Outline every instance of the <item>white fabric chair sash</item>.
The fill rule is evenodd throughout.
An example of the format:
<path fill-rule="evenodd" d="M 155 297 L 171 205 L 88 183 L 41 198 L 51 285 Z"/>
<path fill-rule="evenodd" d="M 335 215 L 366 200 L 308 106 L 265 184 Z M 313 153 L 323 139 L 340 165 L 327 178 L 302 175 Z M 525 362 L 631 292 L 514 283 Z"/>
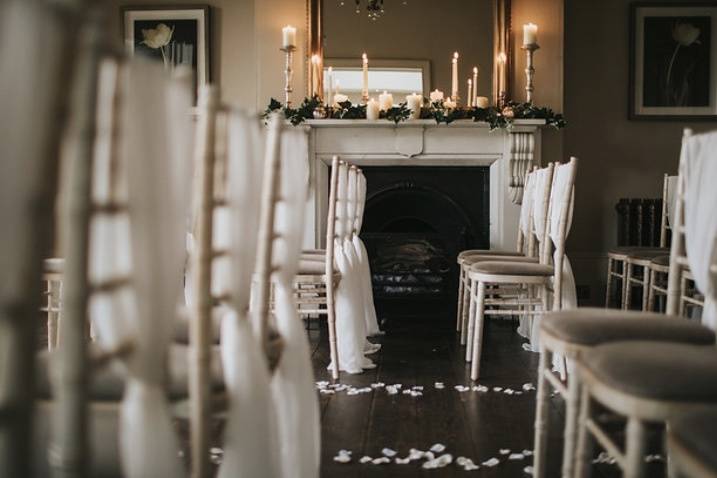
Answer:
<path fill-rule="evenodd" d="M 165 394 L 167 355 L 181 289 L 185 252 L 184 230 L 187 213 L 187 183 L 191 146 L 186 142 L 192 135 L 189 114 L 192 96 L 189 81 L 169 81 L 160 65 L 137 60 L 128 63 L 122 85 L 120 156 L 115 170 L 120 178 L 117 198 L 108 197 L 101 184 L 95 192 L 95 198 L 101 200 L 115 199 L 129 203 L 130 216 L 100 217 L 92 223 L 91 261 L 90 274 L 93 280 L 102 280 L 132 272 L 132 287 L 110 297 L 100 296 L 90 303 L 91 318 L 97 326 L 100 343 L 114 346 L 129 339 L 135 347 L 124 363 L 129 373 L 120 414 L 120 446 L 123 471 L 127 477 L 154 476 L 185 476 L 184 468 L 177 456 L 178 445 Z M 110 171 L 108 158 L 98 157 L 97 175 Z M 125 185 L 123 173 L 128 177 Z"/>
<path fill-rule="evenodd" d="M 529 237 L 531 224 L 530 219 L 534 209 L 534 198 L 536 189 L 535 184 L 535 177 L 538 171 L 533 171 L 527 175 L 524 187 L 524 192 L 521 206 L 519 222 L 519 226 L 527 245 L 527 238 Z"/>
<path fill-rule="evenodd" d="M 550 201 L 551 205 L 549 233 L 551 241 L 557 246 L 558 240 L 566 241 L 571 228 L 574 205 L 574 187 L 570 183 L 570 178 L 573 173 L 574 163 L 558 164 L 554 172 L 553 182 Z M 575 281 L 570 261 L 567 255 L 563 251 L 561 309 L 577 308 L 577 294 Z M 567 207 L 566 225 L 564 237 L 560 238 L 560 221 Z M 567 187 L 572 187 L 568 202 L 564 202 Z M 560 251 L 556 250 L 553 259 L 555 265 L 557 262 L 557 255 Z"/>
<path fill-rule="evenodd" d="M 674 212 L 676 207 L 677 195 L 677 190 L 678 176 L 669 176 L 667 179 L 667 196 L 664 201 L 667 207 L 667 217 L 668 223 L 671 227 L 674 223 Z"/>
<path fill-rule="evenodd" d="M 255 336 L 248 314 L 252 279 L 256 259 L 260 202 L 263 167 L 263 137 L 258 119 L 233 110 L 227 117 L 227 221 L 231 294 L 234 311 L 222 320 L 221 356 L 225 382 L 229 399 L 229 407 L 224 435 L 224 454 L 218 477 L 223 478 L 250 478 L 258 476 L 277 477 L 279 473 L 276 426 L 271 397 L 269 370 L 265 355 Z"/>
<path fill-rule="evenodd" d="M 534 174 L 533 199 L 533 205 L 532 209 L 533 213 L 533 232 L 538 240 L 542 238 L 545 230 L 546 222 L 546 212 L 543 207 L 543 192 L 549 179 L 549 172 L 548 168 L 542 168 L 532 173 Z"/>
<path fill-rule="evenodd" d="M 682 164 L 685 181 L 685 245 L 689 264 L 697 287 L 705 296 L 705 303 L 702 315 L 702 324 L 717 330 L 717 207 L 717 188 L 714 184 L 717 180 L 717 132 L 688 136 L 683 141 L 682 153 L 683 157 Z"/>
<path fill-rule="evenodd" d="M 367 186 L 366 185 L 366 179 L 363 173 L 358 171 L 356 175 L 357 184 L 356 191 L 356 202 L 357 204 L 354 225 L 354 232 L 352 240 L 357 260 L 359 272 L 359 279 L 363 300 L 363 308 L 367 336 L 373 336 L 381 333 L 379 327 L 374 303 L 369 260 L 367 251 L 363 242 L 359 236 L 362 224 L 365 207 Z"/>
<path fill-rule="evenodd" d="M 319 476 L 320 453 L 320 416 L 308 341 L 298 316 L 292 281 L 297 273 L 301 250 L 308 181 L 308 138 L 304 131 L 292 129 L 283 131 L 281 142 L 280 202 L 277 203 L 275 229 L 278 236 L 274 243 L 272 264 L 278 269 L 274 275 L 276 327 L 284 342 L 284 348 L 272 381 L 272 387 L 278 422 L 281 475 L 285 478 L 315 478 Z"/>
<path fill-rule="evenodd" d="M 354 247 L 349 236 L 356 218 L 348 216 L 348 206 L 349 166 L 342 161 L 339 166 L 338 177 L 336 212 L 336 233 L 334 253 L 335 262 L 342 278 L 335 292 L 335 297 L 337 340 L 339 360 L 339 369 L 351 373 L 361 373 L 364 367 L 372 366 L 372 362 L 364 356 L 364 347 L 366 335 L 366 324 L 362 305 L 363 296 L 354 265 L 358 262 L 354 254 Z"/>

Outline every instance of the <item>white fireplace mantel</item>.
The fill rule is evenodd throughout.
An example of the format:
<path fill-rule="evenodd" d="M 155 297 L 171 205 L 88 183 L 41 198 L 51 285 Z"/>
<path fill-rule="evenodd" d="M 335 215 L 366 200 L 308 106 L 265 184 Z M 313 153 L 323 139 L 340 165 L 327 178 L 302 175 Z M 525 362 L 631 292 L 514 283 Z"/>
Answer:
<path fill-rule="evenodd" d="M 511 250 L 515 247 L 519 211 L 525 175 L 534 164 L 540 164 L 541 129 L 546 123 L 542 120 L 516 120 L 512 129 L 490 131 L 488 123 L 464 120 L 438 125 L 432 120 L 413 120 L 396 125 L 385 120 L 374 121 L 360 120 L 312 120 L 307 122 L 310 133 L 309 156 L 311 175 L 311 193 L 304 244 L 308 247 L 324 247 L 327 210 L 329 166 L 334 155 L 360 166 L 490 166 L 490 247 Z"/>

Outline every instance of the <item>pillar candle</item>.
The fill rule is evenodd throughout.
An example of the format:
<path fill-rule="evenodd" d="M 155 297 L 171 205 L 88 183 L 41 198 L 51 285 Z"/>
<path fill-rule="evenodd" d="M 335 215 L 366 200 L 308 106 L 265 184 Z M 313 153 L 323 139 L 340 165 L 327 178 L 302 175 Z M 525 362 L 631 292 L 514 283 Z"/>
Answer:
<path fill-rule="evenodd" d="M 366 53 L 363 53 L 362 58 L 362 71 L 363 75 L 362 80 L 362 98 L 367 98 L 369 94 L 368 79 L 368 61 Z"/>
<path fill-rule="evenodd" d="M 282 29 L 282 37 L 283 43 L 282 41 L 283 48 L 287 49 L 291 47 L 296 47 L 296 28 L 292 26 L 288 25 Z"/>
<path fill-rule="evenodd" d="M 431 91 L 429 96 L 432 103 L 441 101 L 444 99 L 444 95 L 442 91 L 441 91 L 437 89 L 433 91 Z"/>
<path fill-rule="evenodd" d="M 380 108 L 379 102 L 374 99 L 375 98 L 370 98 L 367 103 L 366 108 L 366 114 L 367 120 L 376 120 L 379 118 Z"/>
<path fill-rule="evenodd" d="M 489 100 L 487 97 L 479 96 L 480 97 L 476 97 L 475 106 L 479 108 L 484 108 L 484 109 L 489 107 Z"/>
<path fill-rule="evenodd" d="M 476 106 L 477 91 L 478 81 L 478 68 L 477 66 L 473 68 L 473 95 L 471 98 L 471 106 Z"/>
<path fill-rule="evenodd" d="M 457 98 L 458 94 L 458 59 L 459 55 L 458 52 L 455 52 L 452 61 L 452 84 L 451 95 L 453 99 Z"/>
<path fill-rule="evenodd" d="M 468 107 L 472 106 L 473 91 L 472 86 L 472 80 L 469 78 L 467 81 L 467 87 L 466 106 Z"/>
<path fill-rule="evenodd" d="M 499 52 L 497 60 L 497 64 L 498 72 L 497 70 L 498 86 L 498 95 L 505 91 L 505 85 L 506 65 L 507 57 L 504 52 Z"/>
<path fill-rule="evenodd" d="M 423 99 L 422 95 L 414 93 L 406 96 L 407 107 L 411 110 L 411 119 L 419 119 L 422 105 Z"/>
<path fill-rule="evenodd" d="M 319 87 L 320 81 L 318 76 L 322 74 L 321 67 L 321 63 L 319 55 L 315 54 L 311 57 L 312 71 L 311 80 L 312 78 L 311 90 L 312 96 L 320 95 Z"/>
<path fill-rule="evenodd" d="M 379 96 L 379 105 L 381 110 L 387 110 L 393 107 L 393 98 L 391 94 L 384 91 L 384 93 L 380 95 Z"/>
<path fill-rule="evenodd" d="M 528 23 L 523 26 L 523 45 L 532 45 L 537 44 L 537 32 L 538 26 L 532 23 Z"/>
<path fill-rule="evenodd" d="M 333 69 L 330 65 L 328 68 L 328 81 L 327 83 L 328 91 L 326 99 L 326 104 L 331 105 L 333 105 Z"/>

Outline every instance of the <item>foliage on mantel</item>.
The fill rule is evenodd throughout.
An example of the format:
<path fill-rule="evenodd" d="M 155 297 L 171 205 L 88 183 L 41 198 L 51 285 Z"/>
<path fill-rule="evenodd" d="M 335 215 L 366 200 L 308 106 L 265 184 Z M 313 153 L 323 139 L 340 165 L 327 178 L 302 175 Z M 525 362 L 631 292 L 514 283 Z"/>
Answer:
<path fill-rule="evenodd" d="M 528 119 L 537 119 L 544 120 L 547 125 L 559 129 L 565 127 L 567 123 L 562 114 L 556 113 L 548 107 L 539 107 L 529 103 L 522 103 L 510 102 L 502 110 L 496 107 L 480 108 L 479 107 L 447 109 L 442 102 L 429 102 L 424 99 L 424 105 L 421 110 L 420 119 L 433 119 L 438 124 L 449 124 L 456 120 L 470 120 L 489 123 L 491 130 L 500 129 L 511 129 L 515 120 Z M 288 121 L 295 126 L 311 119 L 318 119 L 314 112 L 322 112 L 317 117 L 323 119 L 366 119 L 366 105 L 353 105 L 350 101 L 342 102 L 336 107 L 326 107 L 318 97 L 304 99 L 297 108 L 287 107 L 272 97 L 264 115 L 266 116 L 276 111 L 282 111 Z M 379 117 L 393 122 L 397 124 L 409 119 L 411 112 L 405 102 L 386 111 L 381 111 Z"/>

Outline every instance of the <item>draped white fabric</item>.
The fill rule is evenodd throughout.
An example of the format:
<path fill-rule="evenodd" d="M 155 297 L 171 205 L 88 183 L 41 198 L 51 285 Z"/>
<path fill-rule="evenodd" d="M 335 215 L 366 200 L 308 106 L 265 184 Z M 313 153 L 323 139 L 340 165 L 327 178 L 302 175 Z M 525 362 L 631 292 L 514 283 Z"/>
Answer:
<path fill-rule="evenodd" d="M 252 275 L 256 261 L 257 239 L 263 167 L 263 137 L 258 119 L 233 111 L 229 115 L 227 127 L 227 175 L 228 209 L 222 220 L 223 229 L 214 231 L 227 235 L 225 246 L 230 247 L 229 272 L 223 265 L 217 273 L 231 272 L 230 288 L 234 312 L 225 316 L 222 321 L 221 348 L 225 383 L 229 397 L 229 407 L 224 435 L 224 456 L 219 472 L 219 478 L 279 477 L 278 451 L 275 445 L 276 433 L 271 396 L 269 371 L 265 356 L 254 334 L 248 315 Z"/>
<path fill-rule="evenodd" d="M 367 251 L 363 242 L 359 236 L 361 230 L 365 205 L 367 188 L 365 176 L 360 172 L 355 175 L 357 181 L 356 190 L 356 207 L 354 224 L 353 229 L 352 241 L 357 259 L 359 274 L 358 280 L 360 283 L 363 299 L 363 309 L 367 336 L 374 336 L 382 333 L 379 327 L 373 297 L 373 293 L 371 281 L 370 265 Z"/>
<path fill-rule="evenodd" d="M 531 224 L 530 219 L 532 214 L 535 209 L 536 183 L 538 181 L 537 177 L 540 173 L 540 170 L 528 174 L 526 179 L 520 213 L 519 226 L 527 244 L 531 230 Z M 526 338 L 530 339 L 533 319 L 532 316 L 521 316 L 519 319 L 519 325 L 517 329 L 518 334 Z"/>
<path fill-rule="evenodd" d="M 351 237 L 351 232 L 354 218 L 348 216 L 348 197 L 349 175 L 348 166 L 344 163 L 339 165 L 336 212 L 336 234 L 334 254 L 334 259 L 341 276 L 341 280 L 335 292 L 336 327 L 339 362 L 339 369 L 351 373 L 361 373 L 364 368 L 374 367 L 372 361 L 364 356 L 364 349 L 366 333 L 366 324 L 362 306 L 363 298 L 355 267 L 357 262 Z"/>
<path fill-rule="evenodd" d="M 689 264 L 697 287 L 705 296 L 705 303 L 702 315 L 702 324 L 717 330 L 717 273 L 713 269 L 717 263 L 717 191 L 715 185 L 717 178 L 717 133 L 706 133 L 685 138 L 683 144 L 683 170 L 685 178 L 685 243 Z"/>
<path fill-rule="evenodd" d="M 298 268 L 303 232 L 304 214 L 308 191 L 308 138 L 304 131 L 291 129 L 283 132 L 281 139 L 281 161 L 280 196 L 282 200 L 277 204 L 275 225 L 278 237 L 275 241 L 272 262 L 278 271 L 274 274 L 276 327 L 284 342 L 284 348 L 272 381 L 272 386 L 278 424 L 281 476 L 285 478 L 315 478 L 319 476 L 320 453 L 320 420 L 318 398 L 316 394 L 308 340 L 298 316 L 293 287 L 293 280 Z"/>
<path fill-rule="evenodd" d="M 119 337 L 129 337 L 135 347 L 126 362 L 128 377 L 120 415 L 120 450 L 124 473 L 127 477 L 162 476 L 184 476 L 184 469 L 177 456 L 178 443 L 175 436 L 164 388 L 166 381 L 166 361 L 177 305 L 181 290 L 185 251 L 184 232 L 187 209 L 187 169 L 192 165 L 188 155 L 192 146 L 186 143 L 191 128 L 189 114 L 192 96 L 189 81 L 168 81 L 161 66 L 134 60 L 128 64 L 122 85 L 121 136 L 119 148 L 119 163 L 126 167 L 128 200 L 131 217 L 130 240 L 132 255 L 132 288 L 136 298 L 134 310 L 126 315 L 111 317 L 115 324 L 107 324 L 107 317 L 96 316 L 97 321 L 104 323 L 102 333 L 108 333 L 110 341 Z"/>

